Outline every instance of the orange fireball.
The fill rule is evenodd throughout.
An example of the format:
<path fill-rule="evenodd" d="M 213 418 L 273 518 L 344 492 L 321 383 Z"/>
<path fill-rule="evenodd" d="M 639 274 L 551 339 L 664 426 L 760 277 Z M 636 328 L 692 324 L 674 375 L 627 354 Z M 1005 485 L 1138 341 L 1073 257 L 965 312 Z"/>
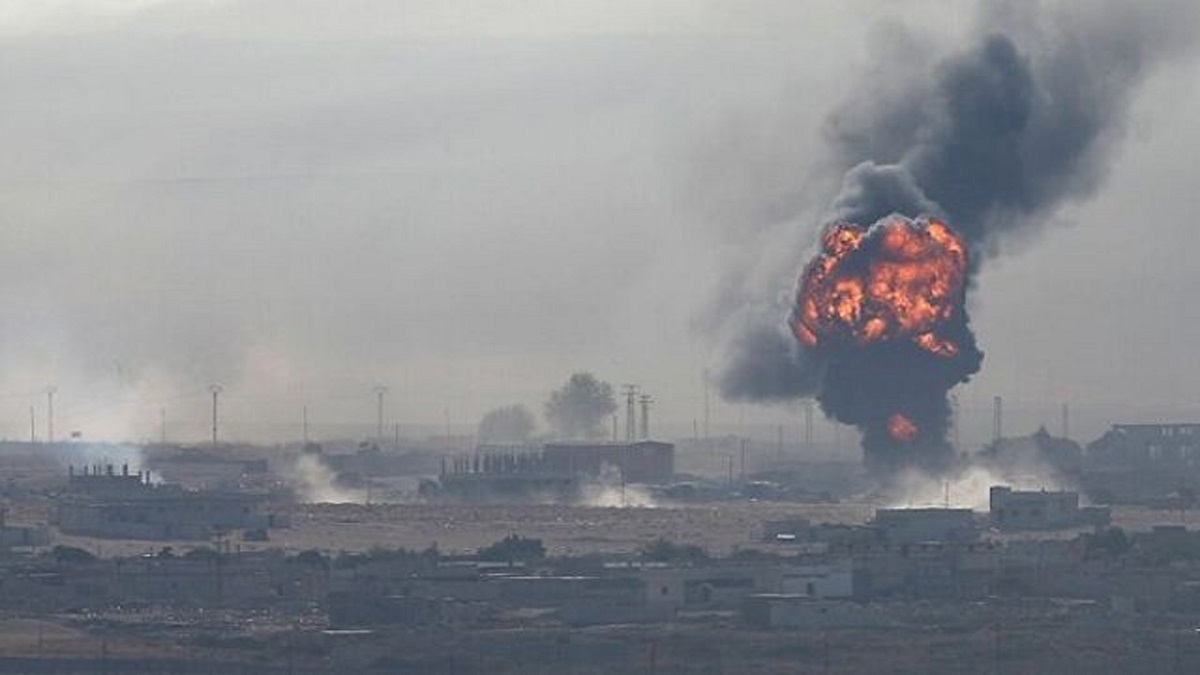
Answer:
<path fill-rule="evenodd" d="M 917 436 L 919 429 L 910 419 L 901 414 L 897 413 L 891 416 L 888 421 L 888 431 L 890 436 L 895 440 L 901 442 L 910 442 Z"/>
<path fill-rule="evenodd" d="M 925 218 L 912 220 L 897 215 L 868 229 L 849 223 L 834 224 L 822 237 L 822 252 L 805 268 L 790 325 L 797 339 L 811 348 L 828 341 L 846 341 L 863 345 L 886 340 L 907 339 L 932 354 L 951 359 L 958 353 L 958 345 L 938 332 L 956 314 L 963 300 L 968 261 L 967 247 L 961 237 L 942 221 Z"/>

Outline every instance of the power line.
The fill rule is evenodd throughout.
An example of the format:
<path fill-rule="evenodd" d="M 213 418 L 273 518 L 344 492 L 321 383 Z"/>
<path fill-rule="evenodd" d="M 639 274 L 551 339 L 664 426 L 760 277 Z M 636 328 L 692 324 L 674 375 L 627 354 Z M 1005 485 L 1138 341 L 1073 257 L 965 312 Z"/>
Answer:
<path fill-rule="evenodd" d="M 54 416 L 53 397 L 57 390 L 56 386 L 52 384 L 46 387 L 47 400 L 48 404 L 47 421 L 47 438 L 49 443 L 54 443 Z"/>
<path fill-rule="evenodd" d="M 218 397 L 223 389 L 222 385 L 215 383 L 209 386 L 212 398 L 212 445 L 215 446 L 218 444 Z"/>
<path fill-rule="evenodd" d="M 632 442 L 635 438 L 635 425 L 636 419 L 635 402 L 638 391 L 638 386 L 634 384 L 626 384 L 622 385 L 626 398 L 626 442 Z"/>
<path fill-rule="evenodd" d="M 373 389 L 376 396 L 377 408 L 377 418 L 376 441 L 382 446 L 384 436 L 383 431 L 384 405 L 384 398 L 388 391 L 388 387 L 383 385 L 376 385 Z"/>
<path fill-rule="evenodd" d="M 804 416 L 805 420 L 804 433 L 804 441 L 805 449 L 811 451 L 812 447 L 813 405 L 812 400 L 806 400 L 804 406 Z"/>
<path fill-rule="evenodd" d="M 706 440 L 710 438 L 710 391 L 709 372 L 706 368 L 703 372 L 703 383 L 704 387 L 703 404 L 703 436 Z"/>
<path fill-rule="evenodd" d="M 643 394 L 639 399 L 641 406 L 641 439 L 649 439 L 649 415 L 650 405 L 654 402 L 651 396 Z"/>
<path fill-rule="evenodd" d="M 1002 422 L 1003 406 L 1002 397 L 998 395 L 993 397 L 993 442 L 998 442 L 1002 436 Z"/>

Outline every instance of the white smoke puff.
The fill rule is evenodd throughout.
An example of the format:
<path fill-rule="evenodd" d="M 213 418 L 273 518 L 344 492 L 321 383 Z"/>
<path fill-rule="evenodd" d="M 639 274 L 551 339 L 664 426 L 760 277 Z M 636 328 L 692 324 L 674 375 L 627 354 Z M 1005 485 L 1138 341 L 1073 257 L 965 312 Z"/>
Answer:
<path fill-rule="evenodd" d="M 580 488 L 579 504 L 596 507 L 631 507 L 648 508 L 658 506 L 646 486 L 624 484 L 619 467 L 604 464 L 599 475 L 583 483 Z"/>
<path fill-rule="evenodd" d="M 365 503 L 365 491 L 339 487 L 336 483 L 336 474 L 318 456 L 311 454 L 299 454 L 285 472 L 285 474 L 301 500 L 309 503 Z"/>
<path fill-rule="evenodd" d="M 971 465 L 945 476 L 937 477 L 915 470 L 906 471 L 897 476 L 889 491 L 888 507 L 935 507 L 968 508 L 979 511 L 989 511 L 991 487 L 999 485 L 1010 487 L 1016 490 L 1046 490 L 1053 491 L 1078 489 L 1073 483 L 1057 473 L 1049 465 L 1029 463 L 1016 470 L 993 468 L 977 465 Z"/>

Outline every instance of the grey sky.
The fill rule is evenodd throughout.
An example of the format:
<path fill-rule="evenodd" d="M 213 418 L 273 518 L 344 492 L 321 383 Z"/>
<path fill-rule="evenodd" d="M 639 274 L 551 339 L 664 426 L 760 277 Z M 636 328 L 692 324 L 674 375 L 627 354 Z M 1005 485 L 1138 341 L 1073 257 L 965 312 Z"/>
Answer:
<path fill-rule="evenodd" d="M 749 270 L 766 299 L 789 292 L 792 280 L 764 270 L 800 269 L 829 188 L 820 169 L 824 118 L 850 91 L 880 33 L 902 21 L 952 47 L 973 21 L 966 3 L 907 3 L 904 18 L 893 3 L 689 2 L 430 2 L 7 2 L 0 11 L 0 85 L 7 94 L 0 116 L 0 220 L 5 234 L 0 263 L 1 435 L 26 435 L 29 404 L 44 408 L 43 386 L 59 384 L 60 426 L 108 437 L 152 437 L 163 405 L 180 435 L 203 436 L 207 383 L 225 383 L 230 435 L 262 439 L 298 435 L 299 406 L 308 403 L 317 422 L 370 422 L 373 384 L 390 384 L 389 419 L 470 424 L 491 407 L 516 402 L 539 408 L 547 391 L 581 367 L 615 383 L 639 381 L 660 400 L 656 413 L 668 432 L 687 433 L 700 413 L 700 373 L 715 358 L 701 316 L 729 269 Z M 1014 250 L 983 270 L 972 316 L 986 357 L 981 374 L 960 395 L 981 411 L 995 392 L 1012 399 L 1012 425 L 1057 422 L 1058 401 L 1072 400 L 1085 433 L 1096 433 L 1108 414 L 1131 419 L 1200 414 L 1199 365 L 1189 356 L 1200 335 L 1191 213 L 1200 104 L 1193 63 L 1176 63 L 1157 73 L 1138 96 L 1129 134 L 1098 197 L 1059 215 L 1060 226 L 1005 244 Z M 773 421 L 793 411 L 720 408 L 716 422 Z"/>

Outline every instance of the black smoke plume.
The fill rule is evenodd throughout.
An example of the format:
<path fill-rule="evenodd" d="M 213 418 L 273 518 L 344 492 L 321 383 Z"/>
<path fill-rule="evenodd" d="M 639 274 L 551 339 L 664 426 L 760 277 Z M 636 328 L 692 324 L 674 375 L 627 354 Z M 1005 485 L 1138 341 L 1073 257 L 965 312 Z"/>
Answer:
<path fill-rule="evenodd" d="M 872 78 L 829 117 L 828 134 L 835 165 L 844 169 L 842 184 L 823 221 L 849 221 L 867 226 L 891 214 L 942 217 L 966 239 L 972 254 L 972 278 L 982 260 L 995 253 L 997 236 L 1045 223 L 1065 202 L 1087 198 L 1101 185 L 1135 91 L 1154 66 L 1192 44 L 1198 11 L 1189 3 L 1094 2 L 1051 6 L 1029 3 L 984 4 L 980 25 L 985 27 L 968 48 L 932 64 L 927 72 L 912 73 L 912 68 L 895 62 L 877 64 Z M 943 372 L 947 364 L 905 342 L 884 343 L 867 350 L 836 351 L 804 349 L 786 328 L 782 309 L 762 323 L 739 327 L 718 380 L 724 397 L 742 400 L 783 400 L 816 395 L 826 414 L 862 429 L 869 464 L 885 471 L 914 464 L 936 469 L 953 452 L 942 438 L 949 412 L 945 392 L 974 373 L 980 361 L 965 359 L 956 372 Z M 915 449 L 899 448 L 881 433 L 880 415 L 897 399 L 914 397 L 921 402 L 923 421 L 934 424 L 936 438 Z M 959 338 L 974 346 L 964 313 Z M 796 270 L 804 264 L 798 251 Z"/>

